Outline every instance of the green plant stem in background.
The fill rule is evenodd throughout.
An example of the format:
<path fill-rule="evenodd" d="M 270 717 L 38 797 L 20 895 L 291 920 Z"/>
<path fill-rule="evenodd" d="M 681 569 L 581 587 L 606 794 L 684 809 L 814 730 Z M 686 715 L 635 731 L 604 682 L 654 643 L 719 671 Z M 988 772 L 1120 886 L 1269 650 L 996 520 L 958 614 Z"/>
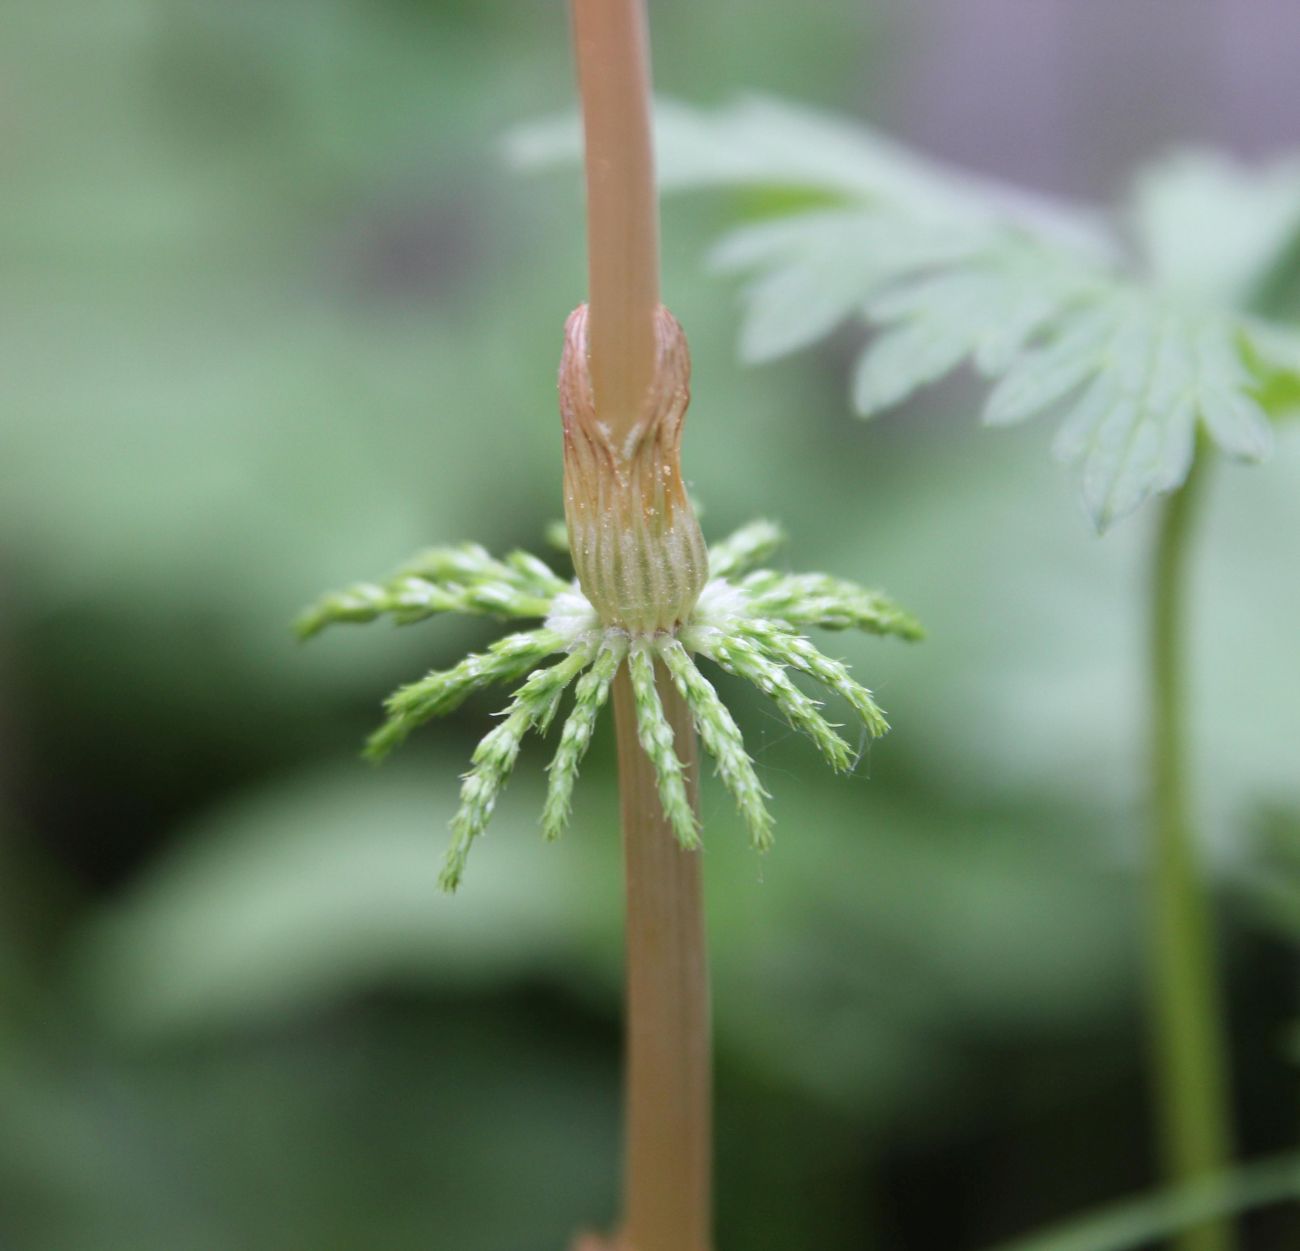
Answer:
<path fill-rule="evenodd" d="M 1189 545 L 1198 505 L 1204 491 L 1208 450 L 1202 445 L 1186 484 L 1164 503 L 1155 546 L 1150 629 L 1151 755 L 1151 821 L 1150 996 L 1159 1122 L 1166 1170 L 1172 1183 L 1189 1183 L 1223 1169 L 1230 1155 L 1230 1087 L 1224 1046 L 1209 898 L 1192 827 L 1188 789 L 1187 663 L 1185 630 Z M 1228 1251 L 1236 1244 L 1231 1226 L 1225 1220 L 1185 1232 L 1176 1243 L 1180 1251 Z"/>
<path fill-rule="evenodd" d="M 624 1244 L 631 1251 L 708 1251 L 711 1225 L 711 1079 L 709 994 L 700 855 L 680 846 L 659 802 L 656 771 L 638 740 L 635 698 L 626 664 L 615 679 L 613 697 L 616 722 L 626 881 L 626 1159 Z M 686 774 L 692 806 L 696 806 L 696 743 L 689 710 L 660 665 L 656 665 L 659 696 Z"/>

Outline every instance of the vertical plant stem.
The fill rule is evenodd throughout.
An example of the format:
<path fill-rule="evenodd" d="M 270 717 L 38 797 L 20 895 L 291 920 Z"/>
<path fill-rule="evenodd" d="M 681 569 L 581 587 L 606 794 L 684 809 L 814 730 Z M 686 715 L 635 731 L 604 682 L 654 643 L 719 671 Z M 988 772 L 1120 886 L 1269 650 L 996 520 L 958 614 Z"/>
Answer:
<path fill-rule="evenodd" d="M 662 811 L 653 767 L 639 744 L 632 684 L 625 664 L 615 678 L 614 690 L 627 898 L 627 1024 L 624 1218 L 620 1251 L 709 1251 L 711 1222 L 711 1081 L 708 976 L 699 856 L 681 850 Z M 658 353 L 659 263 L 658 209 L 653 162 L 648 34 L 643 0 L 570 0 L 584 123 L 589 265 L 588 360 L 595 412 L 617 442 L 639 418 L 654 379 Z M 661 671 L 656 685 L 696 802 L 697 742 L 688 709 Z"/>
<path fill-rule="evenodd" d="M 656 354 L 655 315 L 659 300 L 659 235 L 652 141 L 648 36 L 643 0 L 572 0 L 572 18 L 584 123 L 588 221 L 590 370 L 597 409 L 617 439 L 635 423 L 654 372 Z"/>
<path fill-rule="evenodd" d="M 1209 895 L 1198 857 L 1188 792 L 1189 760 L 1186 679 L 1187 570 L 1192 526 L 1205 484 L 1207 449 L 1201 446 L 1186 485 L 1164 503 L 1155 548 L 1150 629 L 1151 718 L 1150 725 L 1152 875 L 1150 989 L 1158 1110 L 1165 1168 L 1174 1183 L 1194 1182 L 1225 1168 L 1230 1154 L 1230 1086 L 1225 1055 Z M 1228 1251 L 1236 1244 L 1230 1223 L 1221 1221 L 1186 1232 L 1175 1244 L 1180 1251 Z"/>
<path fill-rule="evenodd" d="M 627 1251 L 709 1251 L 711 1224 L 711 1087 L 709 997 L 700 855 L 682 850 L 661 810 L 653 767 L 638 742 L 634 701 L 626 665 L 615 679 L 614 694 L 627 890 L 627 1002 L 625 1222 L 622 1247 Z M 661 669 L 657 687 L 689 780 L 692 804 L 696 804 L 696 741 L 688 710 Z"/>

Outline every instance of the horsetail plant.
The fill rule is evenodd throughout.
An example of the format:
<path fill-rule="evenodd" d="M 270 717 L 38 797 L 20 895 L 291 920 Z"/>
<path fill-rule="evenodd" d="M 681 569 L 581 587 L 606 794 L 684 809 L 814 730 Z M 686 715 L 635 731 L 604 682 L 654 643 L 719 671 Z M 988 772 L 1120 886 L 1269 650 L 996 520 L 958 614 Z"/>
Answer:
<path fill-rule="evenodd" d="M 690 361 L 684 332 L 659 301 L 658 214 L 651 149 L 648 44 L 642 0 L 571 0 L 585 131 L 590 299 L 567 319 L 560 371 L 566 534 L 577 577 L 570 581 L 523 551 L 496 558 L 476 544 L 428 549 L 381 582 L 363 582 L 319 600 L 297 623 L 304 639 L 332 625 L 388 618 L 401 626 L 451 612 L 533 624 L 397 690 L 387 701 L 387 717 L 365 745 L 370 759 L 381 760 L 419 726 L 497 685 L 519 683 L 499 721 L 478 745 L 463 781 L 440 883 L 449 892 L 460 887 L 471 848 L 486 827 L 529 732 L 547 733 L 571 689 L 573 697 L 551 762 L 541 824 L 546 839 L 559 838 L 569 820 L 576 778 L 603 706 L 612 699 L 617 735 L 627 897 L 627 1039 L 625 1193 L 618 1251 L 708 1251 L 712 1245 L 709 999 L 699 855 L 697 735 L 736 804 L 755 849 L 766 852 L 774 839 L 768 798 L 735 718 L 700 665 L 702 660 L 759 688 L 838 772 L 855 766 L 855 747 L 797 678 L 840 700 L 868 738 L 889 728 L 870 691 L 804 634 L 813 627 L 917 639 L 919 624 L 882 594 L 826 574 L 790 574 L 769 566 L 784 537 L 773 522 L 757 521 L 707 549 L 680 471 L 680 438 L 689 396 Z"/>

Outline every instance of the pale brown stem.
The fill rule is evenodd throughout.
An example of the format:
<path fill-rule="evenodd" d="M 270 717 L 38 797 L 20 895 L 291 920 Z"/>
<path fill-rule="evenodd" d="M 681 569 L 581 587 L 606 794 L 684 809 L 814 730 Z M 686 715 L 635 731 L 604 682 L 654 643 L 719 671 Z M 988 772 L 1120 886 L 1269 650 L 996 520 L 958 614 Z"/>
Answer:
<path fill-rule="evenodd" d="M 626 433 L 636 421 L 654 373 L 656 355 L 655 316 L 659 301 L 659 240 L 650 114 L 650 73 L 647 28 L 643 0 L 572 0 L 572 17 L 584 122 L 588 220 L 590 369 L 597 406 L 616 440 Z"/>
<path fill-rule="evenodd" d="M 699 856 L 681 850 L 661 809 L 653 766 L 639 744 L 633 692 L 625 666 L 614 684 L 627 898 L 627 1035 L 624 1223 L 616 1244 L 620 1251 L 709 1251 L 711 1244 L 711 1072 L 708 974 Z M 652 150 L 649 48 L 644 0 L 570 0 L 584 121 L 588 227 L 589 297 L 585 315 L 586 367 L 562 371 L 561 387 L 588 378 L 593 421 L 609 459 L 608 471 L 620 482 L 627 473 L 625 438 L 643 415 L 655 383 L 685 410 L 687 358 L 671 377 L 658 377 L 660 337 L 658 212 Z M 664 673 L 659 673 L 658 689 L 695 801 L 697 746 L 689 711 Z M 569 470 L 575 437 L 566 407 L 566 492 L 584 487 Z M 641 438 L 672 434 L 675 467 L 677 423 Z M 604 496 L 599 488 L 578 502 L 599 506 Z M 595 518 L 596 530 L 618 522 L 612 513 Z M 572 539 L 577 518 L 565 497 Z M 647 559 L 666 559 L 667 549 Z"/>
<path fill-rule="evenodd" d="M 711 1244 L 711 1082 L 709 994 L 700 855 L 681 849 L 659 805 L 654 768 L 638 742 L 634 699 L 626 666 L 616 676 L 613 695 L 616 722 L 627 892 L 627 1002 L 625 1222 L 619 1251 L 708 1251 Z M 697 748 L 689 711 L 661 668 L 657 686 L 696 802 Z"/>

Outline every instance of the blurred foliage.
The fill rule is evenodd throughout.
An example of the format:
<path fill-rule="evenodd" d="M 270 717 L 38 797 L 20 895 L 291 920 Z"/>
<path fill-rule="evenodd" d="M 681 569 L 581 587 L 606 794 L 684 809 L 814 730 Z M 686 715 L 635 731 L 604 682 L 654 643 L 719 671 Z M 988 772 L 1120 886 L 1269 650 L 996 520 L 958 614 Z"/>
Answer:
<path fill-rule="evenodd" d="M 1114 1204 L 1085 1218 L 1076 1218 L 1057 1228 L 1006 1245 L 998 1251 L 1124 1251 L 1149 1245 L 1176 1232 L 1191 1229 L 1209 1217 L 1225 1214 L 1236 1216 L 1242 1212 L 1300 1198 L 1300 1157 L 1290 1154 L 1231 1169 L 1220 1182 L 1190 1186 L 1150 1197 Z"/>
<path fill-rule="evenodd" d="M 499 137 L 513 122 L 562 108 L 572 96 L 561 6 L 400 0 L 100 0 L 0 9 L 6 191 L 0 202 L 0 603 L 0 1245 L 20 1251 L 369 1247 L 541 1251 L 613 1213 L 616 1181 L 620 889 L 611 743 L 600 735 L 566 840 L 543 848 L 536 832 L 541 760 L 528 753 L 462 897 L 438 897 L 433 880 L 461 764 L 498 704 L 475 701 L 377 775 L 350 754 L 379 712 L 372 693 L 487 638 L 473 623 L 293 647 L 288 624 L 306 598 L 436 540 L 532 546 L 559 511 L 559 432 L 553 390 L 563 319 L 584 289 L 579 184 L 514 180 L 499 160 Z M 717 209 L 686 201 L 667 209 L 667 299 L 691 334 L 696 376 L 684 458 L 713 537 L 762 511 L 794 535 L 788 561 L 886 584 L 930 627 L 924 652 L 841 642 L 846 660 L 866 661 L 895 728 L 850 779 L 826 779 L 810 750 L 737 686 L 728 690 L 774 789 L 779 849 L 756 865 L 714 780 L 704 794 L 719 1050 L 720 1220 L 723 1251 L 882 1246 L 973 1248 L 1140 1184 L 1150 1176 L 1134 1004 L 1141 856 L 1134 834 L 1143 727 L 1135 719 L 1143 527 L 1095 542 L 1034 440 L 976 435 L 972 394 L 960 379 L 868 431 L 846 419 L 841 344 L 805 362 L 744 372 L 732 358 L 737 319 L 725 291 L 699 273 Z M 1295 809 L 1300 431 L 1289 428 L 1266 469 L 1217 476 L 1195 594 L 1198 776 L 1219 869 L 1234 887 L 1267 870 L 1252 832 L 1260 801 Z M 655 8 L 657 76 L 665 91 L 702 100 L 748 84 L 857 108 L 865 68 L 892 54 L 888 27 L 844 3 L 800 11 L 765 0 L 698 6 L 667 0 Z M 1252 894 L 1225 893 L 1248 1151 L 1290 1141 L 1293 1091 L 1282 1032 L 1293 1010 L 1292 936 L 1257 927 Z"/>

